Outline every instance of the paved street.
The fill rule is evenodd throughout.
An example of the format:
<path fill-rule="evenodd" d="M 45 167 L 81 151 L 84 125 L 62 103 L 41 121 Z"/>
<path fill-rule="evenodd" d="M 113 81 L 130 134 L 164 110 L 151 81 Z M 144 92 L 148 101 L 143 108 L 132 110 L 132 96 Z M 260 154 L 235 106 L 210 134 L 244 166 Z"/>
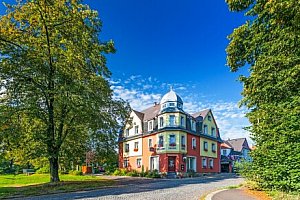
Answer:
<path fill-rule="evenodd" d="M 185 200 L 198 200 L 202 195 L 206 194 L 211 191 L 224 187 L 233 185 L 237 185 L 243 182 L 243 179 L 230 174 L 219 174 L 217 175 L 204 177 L 180 179 L 144 179 L 128 177 L 114 177 L 119 181 L 119 185 L 116 187 L 96 190 L 90 191 L 85 191 L 69 193 L 65 193 L 54 195 L 41 196 L 37 197 L 27 198 L 27 200 L 35 200 L 40 199 L 47 200 L 76 199 L 105 199 L 109 200 L 111 199 L 116 200 L 120 199 L 137 200 L 148 199 L 154 200 L 158 199 L 171 200 L 178 199 Z"/>

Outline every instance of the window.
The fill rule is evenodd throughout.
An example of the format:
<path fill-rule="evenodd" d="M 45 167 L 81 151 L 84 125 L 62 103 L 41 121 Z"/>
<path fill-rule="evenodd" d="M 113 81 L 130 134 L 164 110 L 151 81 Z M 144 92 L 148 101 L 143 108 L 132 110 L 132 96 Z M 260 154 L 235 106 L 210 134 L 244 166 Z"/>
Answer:
<path fill-rule="evenodd" d="M 211 116 L 208 116 L 208 120 L 211 121 Z"/>
<path fill-rule="evenodd" d="M 135 134 L 138 134 L 139 129 L 138 131 L 139 127 L 137 124 L 135 127 Z"/>
<path fill-rule="evenodd" d="M 129 135 L 129 129 L 126 129 L 125 132 L 125 136 L 128 137 Z"/>
<path fill-rule="evenodd" d="M 129 166 L 129 162 L 128 159 L 124 159 L 124 163 L 123 164 L 124 168 L 127 168 Z"/>
<path fill-rule="evenodd" d="M 138 143 L 139 142 L 134 142 L 134 151 L 138 151 L 138 147 L 139 149 L 138 145 L 139 146 Z"/>
<path fill-rule="evenodd" d="M 163 136 L 159 136 L 159 142 L 158 147 L 164 147 L 164 137 Z"/>
<path fill-rule="evenodd" d="M 196 139 L 194 138 L 192 138 L 192 148 L 195 149 L 196 149 Z"/>
<path fill-rule="evenodd" d="M 203 144 L 205 145 L 203 146 L 205 151 L 209 150 L 208 149 L 208 144 L 205 140 Z"/>
<path fill-rule="evenodd" d="M 125 152 L 129 152 L 129 144 L 125 144 Z"/>
<path fill-rule="evenodd" d="M 175 115 L 170 115 L 169 118 L 169 124 L 170 126 L 174 126 L 175 124 Z"/>
<path fill-rule="evenodd" d="M 194 131 L 196 131 L 196 125 L 195 121 L 191 120 L 191 129 Z"/>
<path fill-rule="evenodd" d="M 185 142 L 185 136 L 183 134 L 181 137 L 181 147 L 184 151 L 185 149 L 185 145 L 186 147 Z"/>
<path fill-rule="evenodd" d="M 196 172 L 196 158 L 194 157 L 188 157 L 187 160 L 187 171 L 192 171 Z"/>
<path fill-rule="evenodd" d="M 226 156 L 227 155 L 227 151 L 225 150 L 226 149 L 222 150 L 222 155 Z"/>
<path fill-rule="evenodd" d="M 150 147 L 148 148 L 153 147 L 152 139 L 149 139 L 148 142 L 148 147 Z"/>
<path fill-rule="evenodd" d="M 169 138 L 169 146 L 172 147 L 176 147 L 176 139 L 175 135 L 170 135 Z"/>
<path fill-rule="evenodd" d="M 183 108 L 181 107 L 183 107 L 181 103 L 178 103 L 178 108 L 181 109 Z"/>
<path fill-rule="evenodd" d="M 149 121 L 148 124 L 148 131 L 152 131 L 153 129 L 153 121 Z"/>
<path fill-rule="evenodd" d="M 210 159 L 209 162 L 209 166 L 212 170 L 213 166 L 213 159 Z"/>
<path fill-rule="evenodd" d="M 181 116 L 180 121 L 180 125 L 183 127 L 185 127 L 184 118 L 184 116 Z"/>
<path fill-rule="evenodd" d="M 212 152 L 216 152 L 216 146 L 213 142 L 212 145 Z"/>
<path fill-rule="evenodd" d="M 211 128 L 211 134 L 212 136 L 216 136 L 216 133 L 215 128 Z"/>
<path fill-rule="evenodd" d="M 163 127 L 164 125 L 164 118 L 162 117 L 160 117 L 159 120 L 160 127 Z"/>
<path fill-rule="evenodd" d="M 204 125 L 204 129 L 203 133 L 206 134 L 208 134 L 208 129 L 207 125 Z"/>
<path fill-rule="evenodd" d="M 171 107 L 175 107 L 175 103 L 169 103 L 170 108 Z"/>
<path fill-rule="evenodd" d="M 207 159 L 206 158 L 202 158 L 202 168 L 206 168 L 207 166 Z"/>
<path fill-rule="evenodd" d="M 163 103 L 163 108 L 166 108 L 167 106 L 166 102 L 164 105 Z"/>
<path fill-rule="evenodd" d="M 140 168 L 141 166 L 141 158 L 139 158 L 136 160 L 136 164 L 137 168 Z"/>

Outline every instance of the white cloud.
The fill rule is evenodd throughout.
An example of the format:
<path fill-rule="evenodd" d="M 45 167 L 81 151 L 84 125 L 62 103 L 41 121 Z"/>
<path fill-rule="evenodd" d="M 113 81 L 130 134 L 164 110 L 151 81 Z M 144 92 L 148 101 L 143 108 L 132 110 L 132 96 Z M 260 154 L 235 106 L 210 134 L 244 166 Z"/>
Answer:
<path fill-rule="evenodd" d="M 184 110 L 190 114 L 209 108 L 212 110 L 221 134 L 223 140 L 246 137 L 250 145 L 254 143 L 250 138 L 250 133 L 242 128 L 249 126 L 248 119 L 244 116 L 247 110 L 244 108 L 239 108 L 237 102 L 213 101 L 213 94 L 204 94 L 198 93 L 194 84 L 187 84 L 175 83 L 171 84 L 159 82 L 157 79 L 152 77 L 144 78 L 139 75 L 137 76 L 132 76 L 123 82 L 123 85 L 121 79 L 120 82 L 115 81 L 111 87 L 114 91 L 115 98 L 121 98 L 129 102 L 132 108 L 136 110 L 141 111 L 151 106 L 156 102 L 159 102 L 163 95 L 169 90 L 169 86 L 172 85 L 180 96 L 181 96 L 184 102 Z"/>

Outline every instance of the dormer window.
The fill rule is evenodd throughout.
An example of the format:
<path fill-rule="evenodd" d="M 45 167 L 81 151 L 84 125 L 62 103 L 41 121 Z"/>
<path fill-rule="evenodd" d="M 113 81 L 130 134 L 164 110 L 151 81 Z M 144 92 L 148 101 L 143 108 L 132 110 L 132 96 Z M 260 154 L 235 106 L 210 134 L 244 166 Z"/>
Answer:
<path fill-rule="evenodd" d="M 148 131 L 152 131 L 153 129 L 153 121 L 152 120 L 148 122 Z"/>
<path fill-rule="evenodd" d="M 183 108 L 183 105 L 179 103 L 178 104 L 178 108 L 181 109 Z"/>
<path fill-rule="evenodd" d="M 195 121 L 191 120 L 191 129 L 194 131 L 196 131 L 196 125 Z"/>
<path fill-rule="evenodd" d="M 175 107 L 175 103 L 169 103 L 170 108 L 171 107 Z"/>

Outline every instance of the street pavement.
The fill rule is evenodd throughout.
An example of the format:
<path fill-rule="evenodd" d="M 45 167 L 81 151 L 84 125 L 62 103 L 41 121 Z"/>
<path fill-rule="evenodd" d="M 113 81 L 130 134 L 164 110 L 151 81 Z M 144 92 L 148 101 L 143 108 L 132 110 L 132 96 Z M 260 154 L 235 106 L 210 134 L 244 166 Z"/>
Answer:
<path fill-rule="evenodd" d="M 28 200 L 58 200 L 77 199 L 100 200 L 178 200 L 199 200 L 201 196 L 205 195 L 217 189 L 239 184 L 245 181 L 243 178 L 237 177 L 233 174 L 218 174 L 202 177 L 178 179 L 151 179 L 127 177 L 106 177 L 118 180 L 118 186 L 89 191 L 83 191 L 68 193 L 63 193 L 52 195 L 48 195 L 26 198 L 21 198 Z"/>
<path fill-rule="evenodd" d="M 251 196 L 241 189 L 233 189 L 229 190 L 221 191 L 213 195 L 214 196 L 210 199 L 213 200 L 245 200 L 254 200 L 258 199 L 252 196 Z"/>

